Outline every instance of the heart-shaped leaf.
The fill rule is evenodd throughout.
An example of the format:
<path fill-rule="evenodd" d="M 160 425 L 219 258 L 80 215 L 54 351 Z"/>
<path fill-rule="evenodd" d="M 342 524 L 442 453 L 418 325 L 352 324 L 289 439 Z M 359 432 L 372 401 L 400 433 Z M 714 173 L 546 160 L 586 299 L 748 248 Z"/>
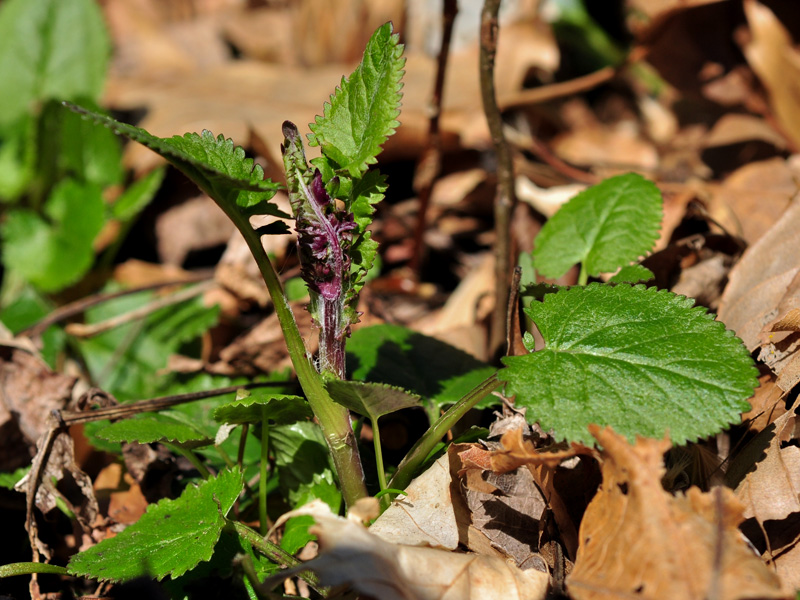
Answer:
<path fill-rule="evenodd" d="M 589 276 L 596 276 L 604 272 L 612 272 L 637 260 L 651 250 L 657 238 L 662 215 L 662 200 L 660 191 L 653 183 L 636 174 L 629 173 L 608 179 L 583 191 L 566 203 L 545 225 L 537 237 L 533 253 L 535 268 L 547 278 L 559 278 L 576 263 L 581 263 Z"/>
<path fill-rule="evenodd" d="M 745 347 L 739 339 L 689 298 L 643 286 L 591 284 L 546 295 L 543 302 L 533 302 L 527 313 L 539 328 L 546 345 L 544 349 L 526 355 L 503 358 L 506 367 L 498 373 L 498 378 L 508 383 L 507 393 L 516 395 L 516 404 L 528 408 L 527 417 L 546 429 L 554 428 L 557 439 L 593 443 L 586 426 L 590 424 L 609 425 L 632 440 L 636 435 L 661 438 L 667 431 L 675 444 L 714 434 L 739 419 L 739 413 L 750 408 L 747 401 L 757 384 L 757 372 Z"/>
<path fill-rule="evenodd" d="M 326 383 L 326 387 L 334 400 L 360 415 L 365 416 L 374 422 L 381 416 L 407 408 L 421 406 L 420 396 L 407 392 L 401 388 L 385 384 L 353 381 L 332 380 Z"/>

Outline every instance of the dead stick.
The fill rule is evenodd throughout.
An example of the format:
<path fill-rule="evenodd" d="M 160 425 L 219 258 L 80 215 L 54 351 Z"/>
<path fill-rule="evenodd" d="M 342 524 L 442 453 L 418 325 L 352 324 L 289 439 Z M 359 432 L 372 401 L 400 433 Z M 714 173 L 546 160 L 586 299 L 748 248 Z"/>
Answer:
<path fill-rule="evenodd" d="M 497 158 L 497 174 L 498 182 L 494 208 L 495 224 L 495 279 L 495 303 L 492 319 L 490 335 L 490 354 L 495 355 L 506 339 L 506 313 L 508 302 L 511 265 L 510 221 L 515 200 L 513 163 L 510 149 L 505 139 L 502 118 L 497 102 L 494 81 L 494 68 L 498 38 L 498 14 L 501 0 L 485 0 L 481 15 L 480 44 L 480 83 L 483 105 Z"/>
<path fill-rule="evenodd" d="M 217 285 L 215 281 L 210 280 L 153 301 L 139 308 L 99 323 L 91 324 L 72 323 L 68 325 L 65 329 L 68 334 L 78 337 L 86 338 L 101 334 L 128 323 L 142 319 L 156 311 L 188 300 L 211 289 Z"/>
<path fill-rule="evenodd" d="M 19 336 L 36 337 L 40 335 L 49 327 L 54 324 L 82 313 L 94 306 L 121 297 L 141 292 L 154 290 L 166 287 L 181 285 L 203 281 L 210 279 L 209 275 L 203 274 L 172 281 L 160 282 L 152 284 L 110 293 L 94 294 L 62 306 L 54 310 L 34 324 L 18 333 Z"/>
<path fill-rule="evenodd" d="M 58 420 L 66 426 L 102 420 L 123 418 L 146 412 L 153 412 L 174 406 L 198 400 L 236 392 L 241 389 L 249 390 L 266 387 L 285 386 L 292 382 L 282 381 L 276 382 L 260 382 L 187 393 L 137 401 L 115 406 L 93 410 L 79 411 L 58 411 Z"/>
<path fill-rule="evenodd" d="M 438 56 L 435 83 L 429 107 L 430 113 L 427 143 L 417 167 L 414 180 L 414 188 L 417 192 L 420 203 L 414 235 L 412 255 L 409 265 L 411 271 L 419 281 L 424 243 L 424 234 L 427 222 L 427 216 L 433 185 L 441 170 L 441 152 L 440 117 L 442 108 L 444 84 L 454 21 L 458 11 L 457 0 L 444 0 L 442 14 L 443 23 L 441 48 Z"/>

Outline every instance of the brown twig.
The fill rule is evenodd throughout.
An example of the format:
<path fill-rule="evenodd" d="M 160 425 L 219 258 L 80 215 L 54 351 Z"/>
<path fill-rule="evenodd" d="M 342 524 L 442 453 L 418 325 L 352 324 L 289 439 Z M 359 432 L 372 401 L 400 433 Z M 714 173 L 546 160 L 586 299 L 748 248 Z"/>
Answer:
<path fill-rule="evenodd" d="M 509 283 L 511 268 L 510 224 L 512 211 L 515 200 L 513 163 L 510 149 L 505 139 L 502 118 L 497 102 L 494 80 L 494 68 L 498 38 L 498 14 L 501 0 L 485 0 L 481 15 L 480 44 L 480 83 L 483 105 L 497 158 L 497 174 L 498 182 L 494 208 L 495 224 L 495 274 L 496 278 L 495 291 L 495 303 L 490 334 L 490 354 L 495 355 L 505 340 L 506 313 L 509 294 Z"/>
<path fill-rule="evenodd" d="M 614 67 L 604 67 L 598 71 L 566 81 L 551 84 L 529 89 L 522 90 L 500 97 L 498 101 L 501 110 L 507 110 L 551 101 L 582 92 L 588 91 L 612 79 L 618 72 Z"/>
<path fill-rule="evenodd" d="M 110 407 L 84 411 L 58 411 L 58 420 L 67 426 L 107 419 L 116 419 L 123 418 L 146 412 L 153 412 L 193 401 L 236 392 L 241 389 L 249 390 L 266 387 L 285 386 L 292 382 L 282 381 L 276 382 L 258 382 L 234 386 L 230 386 L 208 390 L 187 393 L 137 401 Z"/>
<path fill-rule="evenodd" d="M 89 308 L 120 297 L 146 291 L 150 291 L 167 287 L 204 281 L 210 279 L 210 275 L 204 274 L 172 281 L 160 282 L 144 286 L 123 290 L 111 293 L 94 294 L 55 309 L 46 316 L 31 326 L 19 332 L 18 336 L 35 337 L 41 335 L 49 326 L 85 312 Z"/>
<path fill-rule="evenodd" d="M 98 335 L 128 323 L 142 319 L 160 309 L 186 301 L 211 289 L 217 285 L 215 281 L 209 280 L 167 296 L 157 299 L 139 308 L 98 323 L 89 324 L 73 323 L 68 325 L 65 329 L 68 334 L 78 337 L 86 338 Z"/>
<path fill-rule="evenodd" d="M 437 63 L 437 69 L 433 93 L 429 105 L 430 113 L 428 135 L 425 149 L 417 166 L 414 181 L 414 187 L 419 199 L 419 209 L 413 242 L 413 246 L 409 268 L 419 281 L 424 243 L 424 234 L 427 222 L 426 216 L 428 211 L 433 185 L 441 170 L 441 152 L 440 119 L 445 78 L 454 21 L 458 11 L 457 0 L 444 0 L 442 12 L 442 41 Z"/>

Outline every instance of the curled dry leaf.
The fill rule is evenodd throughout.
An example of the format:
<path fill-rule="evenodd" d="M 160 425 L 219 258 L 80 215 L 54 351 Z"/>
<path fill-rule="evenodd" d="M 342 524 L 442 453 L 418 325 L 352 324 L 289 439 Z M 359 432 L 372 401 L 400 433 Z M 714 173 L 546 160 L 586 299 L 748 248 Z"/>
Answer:
<path fill-rule="evenodd" d="M 777 383 L 782 390 L 789 391 L 800 379 L 800 354 L 798 350 L 800 334 L 796 331 L 793 319 L 797 309 L 797 296 L 800 289 L 800 236 L 796 235 L 800 227 L 800 197 L 797 197 L 776 223 L 752 246 L 744 254 L 741 261 L 731 270 L 729 283 L 721 299 L 718 317 L 742 339 L 749 350 L 761 349 L 759 357 L 771 367 L 778 377 Z"/>
<path fill-rule="evenodd" d="M 660 480 L 664 474 L 663 453 L 671 446 L 668 440 L 639 439 L 633 446 L 610 429 L 591 426 L 592 433 L 603 448 L 603 485 L 588 507 L 580 528 L 580 544 L 574 570 L 567 580 L 569 594 L 577 600 L 614 599 L 625 597 L 649 599 L 702 599 L 713 597 L 722 600 L 753 598 L 793 598 L 792 594 L 781 586 L 779 578 L 747 547 L 738 528 L 744 508 L 727 488 L 717 488 L 708 494 L 691 487 L 685 495 L 672 496 L 663 490 Z"/>
<path fill-rule="evenodd" d="M 286 570 L 264 582 L 264 588 L 269 589 L 281 580 L 303 570 L 312 570 L 319 575 L 321 584 L 325 586 L 350 585 L 359 594 L 383 600 L 536 600 L 545 598 L 549 579 L 547 574 L 534 570 L 523 571 L 500 558 L 466 554 L 459 554 L 437 549 L 406 546 L 390 543 L 372 534 L 359 523 L 317 510 L 313 516 L 316 522 L 309 531 L 318 537 L 321 553 L 318 558 L 299 567 Z"/>

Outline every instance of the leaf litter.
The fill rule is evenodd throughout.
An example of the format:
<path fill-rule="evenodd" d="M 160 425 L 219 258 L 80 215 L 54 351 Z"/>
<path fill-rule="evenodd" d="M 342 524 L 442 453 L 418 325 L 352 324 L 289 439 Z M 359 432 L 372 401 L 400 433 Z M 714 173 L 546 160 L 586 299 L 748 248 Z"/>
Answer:
<path fill-rule="evenodd" d="M 628 22 L 636 43 L 668 86 L 659 97 L 626 72 L 592 98 L 582 94 L 528 105 L 511 120 L 523 137 L 534 131 L 555 156 L 596 179 L 635 167 L 656 180 L 666 196 L 667 223 L 657 249 L 670 255 L 657 275 L 658 285 L 695 296 L 743 339 L 761 361 L 761 383 L 746 419 L 751 433 L 730 432 L 709 443 L 731 488 L 663 490 L 665 441 L 626 442 L 608 430 L 596 429 L 601 451 L 582 446 L 552 449 L 547 435 L 510 433 L 489 445 L 458 445 L 416 480 L 371 529 L 329 515 L 319 516 L 316 531 L 328 565 L 319 562 L 320 574 L 376 597 L 469 598 L 544 597 L 547 583 L 573 597 L 789 598 L 800 585 L 800 522 L 795 402 L 798 381 L 797 166 L 797 77 L 797 32 L 789 13 L 749 0 L 740 16 L 727 3 L 632 0 L 626 4 L 640 12 Z M 106 6 L 119 45 L 106 105 L 123 110 L 148 109 L 141 124 L 160 136 L 209 128 L 247 145 L 254 133 L 273 146 L 284 118 L 307 124 L 346 68 L 328 61 L 356 59 L 364 40 L 348 45 L 331 35 L 303 36 L 303 48 L 267 35 L 249 39 L 243 25 L 257 15 L 285 38 L 334 24 L 305 24 L 279 4 L 244 9 L 225 2 L 197 3 L 193 16 L 149 3 L 136 19 L 123 17 L 135 3 L 119 0 Z M 486 361 L 484 318 L 491 310 L 490 212 L 494 172 L 468 154 L 484 152 L 488 139 L 478 99 L 472 41 L 453 57 L 443 113 L 444 143 L 449 172 L 436 184 L 442 201 L 432 213 L 426 238 L 431 249 L 427 280 L 436 282 L 433 295 L 399 293 L 389 275 L 378 279 L 361 300 L 362 322 L 395 321 L 461 346 Z M 240 272 L 221 274 L 216 278 L 228 296 L 227 320 L 204 339 L 208 351 L 187 370 L 251 376 L 287 363 L 274 318 L 253 307 L 268 306 L 257 276 L 249 288 Z M 396 187 L 424 147 L 433 60 L 410 48 L 402 126 L 381 160 L 401 166 L 390 182 Z M 18 412 L 13 387 L 3 383 L 4 431 L 3 472 L 29 461 L 48 409 L 65 407 L 72 378 L 57 381 L 56 393 L 30 393 L 37 405 Z M 541 38 L 519 26 L 517 53 L 529 62 L 512 66 L 502 54 L 497 61 L 508 97 L 532 83 L 546 89 L 554 80 L 559 50 L 549 25 L 534 15 L 535 27 L 547 31 Z M 543 192 L 586 180 L 518 148 L 518 188 L 533 190 L 532 206 L 519 221 L 541 225 L 552 210 Z M 375 226 L 390 268 L 402 262 L 414 223 L 406 195 L 389 200 Z M 171 262 L 192 268 L 192 255 L 208 248 L 158 240 Z M 46 388 L 52 374 L 12 360 L 9 375 Z M 126 163 L 142 173 L 154 165 L 153 155 L 129 145 Z M 688 118 L 676 100 L 691 104 L 697 96 L 709 110 L 703 119 Z M 187 240 L 205 237 L 202 210 L 180 235 Z M 168 495 L 168 486 L 140 480 L 152 502 Z M 368 11 L 371 18 L 403 15 L 398 2 Z M 65 438 L 57 440 L 65 471 L 86 466 L 71 461 Z M 294 267 L 291 250 L 278 248 L 288 277 Z M 548 62 L 529 52 L 534 43 L 547 50 Z M 175 235 L 163 225 L 151 227 L 158 238 Z M 147 278 L 162 278 L 169 268 L 157 265 Z M 131 512 L 141 512 L 141 497 L 131 495 Z M 214 245 L 233 247 L 223 230 Z M 354 1 L 336 9 L 341 23 Z M 740 528 L 757 549 L 761 559 L 745 545 Z M 248 58 L 234 60 L 226 41 Z M 307 1 L 297 14 L 313 14 L 313 2 Z M 461 173 L 473 173 L 467 183 L 457 181 Z M 577 273 L 566 273 L 565 283 L 574 283 Z M 375 536 L 390 521 L 384 540 Z M 341 560 L 358 567 L 340 571 Z M 739 239 L 750 245 L 742 256 Z M 307 315 L 298 302 L 295 316 Z M 292 105 L 282 94 L 291 88 Z"/>

